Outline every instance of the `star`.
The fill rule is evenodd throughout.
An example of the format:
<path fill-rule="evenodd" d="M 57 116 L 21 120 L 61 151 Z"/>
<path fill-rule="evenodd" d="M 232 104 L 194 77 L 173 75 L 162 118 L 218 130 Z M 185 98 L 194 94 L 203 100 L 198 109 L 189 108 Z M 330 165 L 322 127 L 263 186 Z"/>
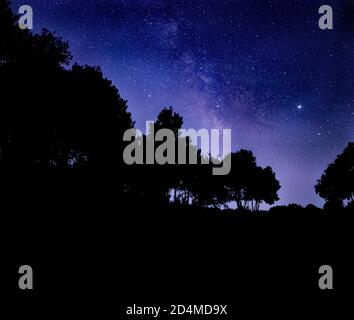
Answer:
<path fill-rule="evenodd" d="M 299 110 L 300 110 L 304 107 L 302 105 L 298 105 L 297 108 Z"/>

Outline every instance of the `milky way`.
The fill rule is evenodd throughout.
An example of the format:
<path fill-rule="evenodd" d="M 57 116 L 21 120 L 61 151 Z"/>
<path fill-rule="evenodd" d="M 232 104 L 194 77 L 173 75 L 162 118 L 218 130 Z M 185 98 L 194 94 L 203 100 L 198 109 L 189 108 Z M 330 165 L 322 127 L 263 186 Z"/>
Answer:
<path fill-rule="evenodd" d="M 174 1 L 170 0 L 133 1 L 73 0 L 44 1 L 40 0 L 17 0 L 12 2 L 15 10 L 22 4 L 32 5 L 34 12 L 35 33 L 45 26 L 69 42 L 76 62 L 83 64 L 100 65 L 107 78 L 112 80 L 128 103 L 137 127 L 144 128 L 145 120 L 153 120 L 164 106 L 173 106 L 184 118 L 186 128 L 231 128 L 233 132 L 233 149 L 247 148 L 253 151 L 261 165 L 270 165 L 276 172 L 282 186 L 279 204 L 295 202 L 305 205 L 311 202 L 321 206 L 321 199 L 316 196 L 313 186 L 326 167 L 354 136 L 354 5 L 348 5 L 349 1 L 331 1 L 334 12 L 334 30 L 320 30 L 318 26 L 318 8 L 326 2 L 298 0 L 287 1 L 219 0 Z"/>

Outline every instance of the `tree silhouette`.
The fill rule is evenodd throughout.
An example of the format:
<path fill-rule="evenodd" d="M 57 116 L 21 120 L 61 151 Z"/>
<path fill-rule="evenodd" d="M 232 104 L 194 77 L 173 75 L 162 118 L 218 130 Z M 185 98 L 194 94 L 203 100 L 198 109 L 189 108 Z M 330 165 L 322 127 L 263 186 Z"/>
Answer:
<path fill-rule="evenodd" d="M 354 202 L 354 143 L 350 142 L 344 150 L 342 154 L 338 155 L 335 161 L 329 165 L 315 186 L 316 193 L 326 200 L 325 208 L 330 209 L 339 209 L 343 207 L 343 201 L 347 201 L 349 204 Z"/>
<path fill-rule="evenodd" d="M 74 65 L 70 71 L 66 74 L 65 89 L 67 94 L 60 98 L 60 109 L 56 116 L 58 120 L 56 134 L 57 155 L 64 158 L 62 161 L 59 157 L 59 163 L 71 163 L 71 166 L 88 166 L 98 168 L 107 168 L 114 169 L 122 164 L 122 156 L 124 145 L 122 141 L 122 137 L 125 131 L 133 127 L 133 123 L 130 113 L 127 112 L 127 106 L 126 101 L 121 98 L 117 89 L 110 81 L 104 78 L 100 69 L 96 67 Z"/>
<path fill-rule="evenodd" d="M 123 150 L 122 135 L 125 130 L 133 127 L 131 116 L 127 111 L 127 105 L 111 82 L 103 77 L 101 70 L 97 67 L 75 65 L 70 69 L 64 68 L 69 64 L 72 57 L 70 53 L 68 44 L 47 30 L 43 30 L 41 34 L 35 35 L 26 30 L 21 30 L 17 25 L 17 17 L 10 11 L 8 1 L 1 1 L 0 13 L 0 83 L 2 90 L 2 103 L 0 109 L 0 147 L 3 166 L 22 168 L 50 168 L 83 167 L 88 166 L 98 168 L 106 167 L 117 168 L 123 163 L 121 155 Z"/>
<path fill-rule="evenodd" d="M 155 125 L 155 131 L 157 131 L 161 129 L 170 129 L 174 133 L 175 137 L 179 137 L 179 133 L 178 130 L 182 129 L 183 123 L 183 118 L 179 114 L 175 112 L 171 106 L 170 107 L 166 107 L 162 109 L 162 110 L 158 115 L 154 125 Z"/>
<path fill-rule="evenodd" d="M 225 177 L 225 181 L 226 187 L 229 191 L 229 197 L 230 201 L 235 201 L 238 209 L 244 209 L 259 210 L 260 205 L 263 201 L 268 204 L 274 204 L 275 201 L 279 200 L 277 193 L 280 188 L 280 185 L 276 178 L 274 173 L 270 167 L 262 168 L 257 166 L 255 158 L 251 151 L 241 150 L 238 152 L 231 154 L 231 171 L 229 175 Z"/>
<path fill-rule="evenodd" d="M 258 167 L 254 168 L 250 178 L 249 179 L 249 186 L 246 190 L 245 198 L 251 202 L 251 209 L 257 211 L 260 209 L 260 205 L 263 201 L 270 206 L 280 199 L 279 198 L 277 192 L 279 191 L 280 187 L 279 181 L 276 178 L 272 168 L 268 166 L 269 167 L 264 168 Z"/>
<path fill-rule="evenodd" d="M 226 178 L 226 185 L 229 191 L 231 200 L 235 201 L 238 209 L 244 209 L 246 204 L 243 202 L 246 198 L 247 193 L 250 186 L 249 183 L 249 179 L 252 175 L 253 171 L 256 170 L 256 160 L 251 151 L 241 150 L 239 152 L 231 154 L 231 170 L 230 174 Z"/>

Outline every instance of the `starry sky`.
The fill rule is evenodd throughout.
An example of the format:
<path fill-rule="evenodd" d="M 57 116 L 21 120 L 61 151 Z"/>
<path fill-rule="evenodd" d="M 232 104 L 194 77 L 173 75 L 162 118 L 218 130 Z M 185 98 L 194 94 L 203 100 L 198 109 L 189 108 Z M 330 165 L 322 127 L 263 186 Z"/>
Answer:
<path fill-rule="evenodd" d="M 16 12 L 21 4 L 31 5 L 34 11 L 34 33 L 45 27 L 69 41 L 75 62 L 101 66 L 104 73 L 118 88 L 123 98 L 128 100 L 129 109 L 138 128 L 145 130 L 145 121 L 154 120 L 161 109 L 166 106 L 173 106 L 184 118 L 184 128 L 232 128 L 232 150 L 245 148 L 253 151 L 260 165 L 271 165 L 282 185 L 279 204 L 298 203 L 304 205 L 311 203 L 322 205 L 321 199 L 316 196 L 313 186 L 324 170 L 354 137 L 354 1 L 293 0 L 120 0 L 13 0 L 12 6 Z M 318 8 L 325 4 L 332 5 L 334 12 L 334 30 L 320 30 L 318 26 Z"/>

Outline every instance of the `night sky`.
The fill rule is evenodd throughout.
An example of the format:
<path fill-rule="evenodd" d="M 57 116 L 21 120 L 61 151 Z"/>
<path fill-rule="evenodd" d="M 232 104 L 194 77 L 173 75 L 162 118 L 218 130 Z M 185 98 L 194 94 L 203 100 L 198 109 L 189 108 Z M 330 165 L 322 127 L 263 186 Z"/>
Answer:
<path fill-rule="evenodd" d="M 45 27 L 69 41 L 75 62 L 101 66 L 105 76 L 113 81 L 128 104 L 137 127 L 145 130 L 145 120 L 154 120 L 161 109 L 166 106 L 172 106 L 185 118 L 184 128 L 231 128 L 233 132 L 233 150 L 245 148 L 253 151 L 260 165 L 271 165 L 282 185 L 279 204 L 294 202 L 305 205 L 309 203 L 321 205 L 321 200 L 314 192 L 314 184 L 326 167 L 354 136 L 354 8 L 353 1 L 281 0 L 174 0 L 15 0 L 12 7 L 17 11 L 21 4 L 31 5 L 34 11 L 34 33 Z M 318 8 L 325 4 L 332 5 L 334 12 L 334 30 L 320 30 L 318 26 Z"/>

